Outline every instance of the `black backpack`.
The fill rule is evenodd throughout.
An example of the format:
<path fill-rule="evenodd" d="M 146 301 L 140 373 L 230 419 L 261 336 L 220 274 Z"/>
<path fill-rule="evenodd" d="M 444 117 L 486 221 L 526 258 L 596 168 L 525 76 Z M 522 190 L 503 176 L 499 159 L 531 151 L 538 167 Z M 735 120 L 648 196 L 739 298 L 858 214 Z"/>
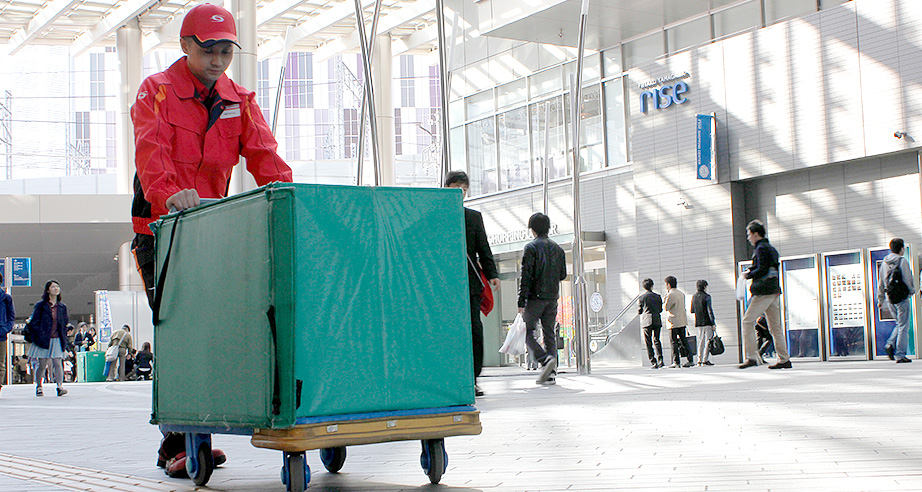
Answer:
<path fill-rule="evenodd" d="M 903 281 L 901 269 L 901 265 L 902 257 L 894 264 L 888 263 L 889 269 L 887 275 L 885 292 L 891 304 L 896 304 L 906 299 L 910 293 L 907 284 Z"/>

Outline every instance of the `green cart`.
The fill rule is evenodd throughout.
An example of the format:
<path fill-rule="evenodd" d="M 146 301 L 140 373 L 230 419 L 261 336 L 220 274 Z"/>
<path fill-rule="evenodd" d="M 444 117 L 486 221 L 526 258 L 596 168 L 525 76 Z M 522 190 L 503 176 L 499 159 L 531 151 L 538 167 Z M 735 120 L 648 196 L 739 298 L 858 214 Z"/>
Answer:
<path fill-rule="evenodd" d="M 481 427 L 474 400 L 467 266 L 461 191 L 455 190 L 286 184 L 276 184 L 167 217 L 155 224 L 159 309 L 155 306 L 155 338 L 158 349 L 158 376 L 154 382 L 152 422 L 163 430 L 186 433 L 188 473 L 198 486 L 207 482 L 213 470 L 210 435 L 217 433 L 249 434 L 255 446 L 284 451 L 282 478 L 290 491 L 302 491 L 311 477 L 303 452 L 319 448 L 324 466 L 333 473 L 343 466 L 347 446 L 409 439 L 422 441 L 421 463 L 431 482 L 437 483 L 447 466 L 444 437 L 480 434 Z"/>

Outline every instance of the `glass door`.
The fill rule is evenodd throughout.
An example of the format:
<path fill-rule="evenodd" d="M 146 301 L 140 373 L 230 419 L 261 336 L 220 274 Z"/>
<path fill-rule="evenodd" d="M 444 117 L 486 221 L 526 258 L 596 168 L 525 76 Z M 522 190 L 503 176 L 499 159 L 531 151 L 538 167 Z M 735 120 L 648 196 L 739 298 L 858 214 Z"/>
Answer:
<path fill-rule="evenodd" d="M 819 263 L 816 255 L 781 258 L 782 310 L 790 355 L 793 358 L 823 358 L 821 327 L 822 320 L 820 298 L 820 282 Z"/>
<path fill-rule="evenodd" d="M 870 281 L 870 296 L 873 315 L 872 357 L 886 358 L 885 344 L 896 325 L 894 317 L 886 303 L 880 308 L 877 304 L 877 288 L 879 281 L 880 266 L 884 259 L 890 252 L 889 246 L 868 249 L 868 277 Z M 916 355 L 915 344 L 915 313 L 916 295 L 911 295 L 910 299 L 911 305 L 909 321 L 909 341 L 907 349 L 907 356 Z M 913 278 L 916 278 L 915 268 L 913 268 L 911 249 L 910 245 L 906 244 L 904 254 L 913 272 Z"/>
<path fill-rule="evenodd" d="M 826 354 L 828 359 L 865 359 L 869 358 L 868 341 L 868 303 L 864 256 L 860 250 L 823 253 L 823 260 L 826 313 Z"/>

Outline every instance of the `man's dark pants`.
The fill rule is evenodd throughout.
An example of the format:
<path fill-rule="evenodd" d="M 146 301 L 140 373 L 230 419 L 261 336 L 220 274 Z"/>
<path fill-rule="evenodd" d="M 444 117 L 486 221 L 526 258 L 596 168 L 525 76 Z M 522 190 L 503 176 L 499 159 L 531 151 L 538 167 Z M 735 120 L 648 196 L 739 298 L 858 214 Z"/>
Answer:
<path fill-rule="evenodd" d="M 643 334 L 649 360 L 650 360 L 652 365 L 663 362 L 662 349 L 660 338 L 661 326 L 654 326 L 643 327 Z"/>
<path fill-rule="evenodd" d="M 471 313 L 472 343 L 473 347 L 474 377 L 479 377 L 482 370 L 484 349 L 484 339 L 480 308 L 481 298 L 480 294 L 471 295 L 470 303 Z"/>
<path fill-rule="evenodd" d="M 545 364 L 549 354 L 556 359 L 557 355 L 556 338 L 555 330 L 557 310 L 557 299 L 528 299 L 524 309 L 523 317 L 526 327 L 526 344 L 528 349 L 539 363 Z M 539 345 L 534 337 L 534 331 L 539 320 L 541 321 L 544 349 Z"/>
<path fill-rule="evenodd" d="M 153 235 L 136 234 L 132 244 L 132 251 L 135 257 L 136 263 L 144 285 L 145 291 L 149 301 L 149 304 L 152 308 L 154 303 L 155 269 L 155 240 Z"/>
<path fill-rule="evenodd" d="M 688 362 L 692 364 L 693 360 L 688 343 L 686 333 L 686 327 L 679 327 L 670 329 L 671 335 L 672 357 L 674 363 L 678 365 L 681 361 L 681 357 L 682 347 L 684 347 L 684 351 L 686 355 Z"/>

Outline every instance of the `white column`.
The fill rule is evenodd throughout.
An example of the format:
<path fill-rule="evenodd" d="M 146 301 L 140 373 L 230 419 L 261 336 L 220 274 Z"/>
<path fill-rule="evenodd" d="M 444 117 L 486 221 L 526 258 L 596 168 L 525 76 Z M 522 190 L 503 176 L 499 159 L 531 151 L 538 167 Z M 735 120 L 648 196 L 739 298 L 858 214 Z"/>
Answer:
<path fill-rule="evenodd" d="M 119 107 L 118 130 L 119 140 L 117 167 L 117 193 L 122 194 L 131 194 L 133 190 L 133 180 L 135 173 L 135 150 L 133 128 L 130 118 L 130 107 L 134 102 L 142 77 L 142 39 L 141 32 L 137 18 L 133 18 L 116 31 L 116 40 L 120 79 L 119 97 L 118 101 Z"/>
<path fill-rule="evenodd" d="M 375 84 L 376 101 L 375 102 L 379 154 L 383 186 L 395 186 L 395 144 L 394 111 L 392 85 L 393 77 L 392 70 L 393 66 L 392 39 L 389 34 L 377 37 L 374 48 L 373 63 L 373 80 Z"/>
<path fill-rule="evenodd" d="M 119 291 L 144 291 L 143 283 L 137 269 L 136 263 L 133 255 L 131 251 L 131 242 L 125 242 L 119 247 L 118 254 L 118 269 Z"/>
<path fill-rule="evenodd" d="M 256 0 L 232 0 L 230 10 L 235 17 L 238 41 L 241 46 L 232 63 L 233 80 L 237 83 L 251 91 L 255 91 L 257 86 L 257 50 L 258 40 L 256 34 L 257 29 L 256 18 Z M 229 194 L 233 195 L 248 190 L 256 188 L 256 183 L 252 176 L 246 172 L 245 159 L 241 158 L 240 163 L 235 168 L 231 180 Z"/>

